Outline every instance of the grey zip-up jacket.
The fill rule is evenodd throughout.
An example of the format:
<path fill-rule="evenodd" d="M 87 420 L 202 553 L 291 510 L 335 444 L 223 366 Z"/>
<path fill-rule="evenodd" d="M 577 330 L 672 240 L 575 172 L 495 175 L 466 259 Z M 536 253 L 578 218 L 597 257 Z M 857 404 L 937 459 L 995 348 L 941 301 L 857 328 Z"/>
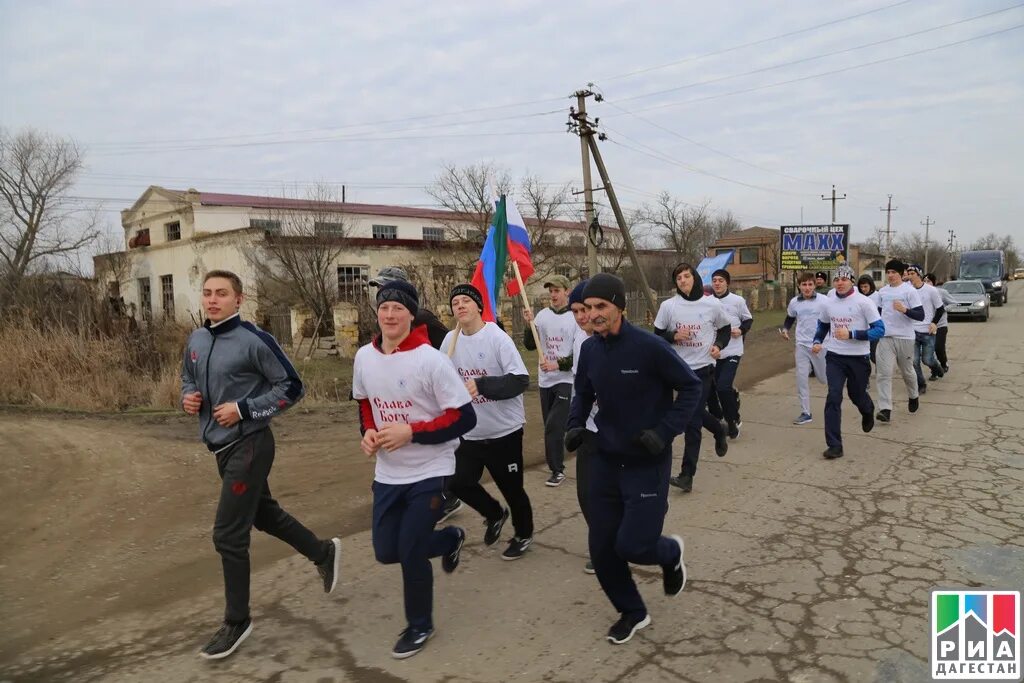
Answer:
<path fill-rule="evenodd" d="M 200 437 L 211 450 L 216 450 L 242 437 L 266 428 L 272 418 L 298 402 L 304 394 L 304 387 L 295 369 L 273 336 L 236 316 L 212 328 L 209 321 L 191 334 L 185 348 L 182 369 L 182 397 L 197 390 L 203 395 L 199 416 Z M 226 402 L 237 402 L 241 421 L 230 428 L 221 427 L 212 416 L 214 407 Z"/>

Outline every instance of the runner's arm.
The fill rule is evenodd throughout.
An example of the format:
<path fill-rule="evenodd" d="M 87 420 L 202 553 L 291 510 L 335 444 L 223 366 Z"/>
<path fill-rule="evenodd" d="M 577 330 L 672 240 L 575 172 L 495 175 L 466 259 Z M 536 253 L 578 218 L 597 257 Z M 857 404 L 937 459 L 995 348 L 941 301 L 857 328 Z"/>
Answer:
<path fill-rule="evenodd" d="M 683 432 L 696 410 L 700 408 L 700 403 L 702 382 L 688 365 L 684 363 L 670 346 L 657 343 L 652 351 L 653 360 L 661 375 L 677 394 L 674 401 L 654 430 L 666 445 Z"/>
<path fill-rule="evenodd" d="M 523 394 L 529 386 L 529 376 L 510 373 L 502 376 L 488 376 L 475 378 L 475 383 L 479 394 L 490 400 L 507 400 Z"/>
<path fill-rule="evenodd" d="M 868 330 L 857 330 L 853 331 L 851 336 L 855 339 L 861 341 L 875 341 L 884 337 L 885 329 L 883 321 L 880 319 L 870 323 Z"/>
<path fill-rule="evenodd" d="M 923 306 L 919 306 L 912 308 L 908 308 L 904 315 L 912 319 L 920 322 L 924 320 L 925 316 L 924 310 Z"/>
<path fill-rule="evenodd" d="M 459 438 L 474 428 L 478 419 L 470 402 L 458 408 L 448 408 L 439 417 L 429 421 L 423 421 L 410 424 L 412 431 L 412 443 L 430 445 L 439 444 Z"/>

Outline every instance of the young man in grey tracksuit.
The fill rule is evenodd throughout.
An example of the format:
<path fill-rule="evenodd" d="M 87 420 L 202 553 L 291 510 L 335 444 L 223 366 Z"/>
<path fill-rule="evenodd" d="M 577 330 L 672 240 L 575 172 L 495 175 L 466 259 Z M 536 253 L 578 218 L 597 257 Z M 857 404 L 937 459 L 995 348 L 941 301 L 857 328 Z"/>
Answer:
<path fill-rule="evenodd" d="M 212 271 L 204 277 L 202 303 L 207 318 L 203 326 L 192 333 L 185 348 L 182 370 L 182 406 L 186 413 L 199 416 L 200 437 L 214 455 L 222 483 L 213 532 L 213 543 L 222 560 L 225 588 L 226 608 L 223 624 L 199 654 L 207 660 L 228 657 L 253 630 L 249 611 L 250 567 L 249 556 L 250 534 L 252 526 L 286 542 L 315 564 L 328 594 L 336 587 L 340 558 L 340 539 L 321 540 L 280 507 L 271 494 L 267 480 L 275 455 L 274 438 L 270 428 L 271 419 L 303 398 L 304 389 L 296 371 L 272 336 L 240 318 L 239 310 L 243 297 L 239 276 L 227 271 Z"/>

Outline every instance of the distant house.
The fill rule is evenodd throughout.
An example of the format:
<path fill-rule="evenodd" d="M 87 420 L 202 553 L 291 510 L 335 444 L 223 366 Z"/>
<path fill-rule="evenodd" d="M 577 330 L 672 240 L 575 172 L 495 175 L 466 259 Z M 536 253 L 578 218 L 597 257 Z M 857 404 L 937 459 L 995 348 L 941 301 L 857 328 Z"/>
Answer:
<path fill-rule="evenodd" d="M 778 280 L 779 267 L 780 232 L 778 228 L 769 228 L 756 226 L 727 234 L 708 247 L 707 256 L 713 256 L 730 251 L 734 252 L 732 264 L 728 268 L 733 284 L 757 285 Z"/>

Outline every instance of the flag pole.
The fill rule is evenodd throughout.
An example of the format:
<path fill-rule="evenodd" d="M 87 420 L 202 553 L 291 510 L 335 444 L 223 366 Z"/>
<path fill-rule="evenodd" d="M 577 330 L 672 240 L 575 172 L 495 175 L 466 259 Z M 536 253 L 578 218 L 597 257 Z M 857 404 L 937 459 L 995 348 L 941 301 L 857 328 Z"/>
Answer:
<path fill-rule="evenodd" d="M 518 263 L 513 260 L 512 263 L 513 269 L 519 288 L 520 294 L 522 298 L 524 308 L 533 311 L 526 294 L 526 289 L 520 271 Z M 543 358 L 543 350 L 541 347 L 539 334 L 533 319 L 529 321 L 536 348 Z"/>
<path fill-rule="evenodd" d="M 461 333 L 461 323 L 457 323 L 452 340 L 450 344 L 448 349 L 447 354 L 449 358 L 453 357 L 456 347 L 457 342 Z"/>

